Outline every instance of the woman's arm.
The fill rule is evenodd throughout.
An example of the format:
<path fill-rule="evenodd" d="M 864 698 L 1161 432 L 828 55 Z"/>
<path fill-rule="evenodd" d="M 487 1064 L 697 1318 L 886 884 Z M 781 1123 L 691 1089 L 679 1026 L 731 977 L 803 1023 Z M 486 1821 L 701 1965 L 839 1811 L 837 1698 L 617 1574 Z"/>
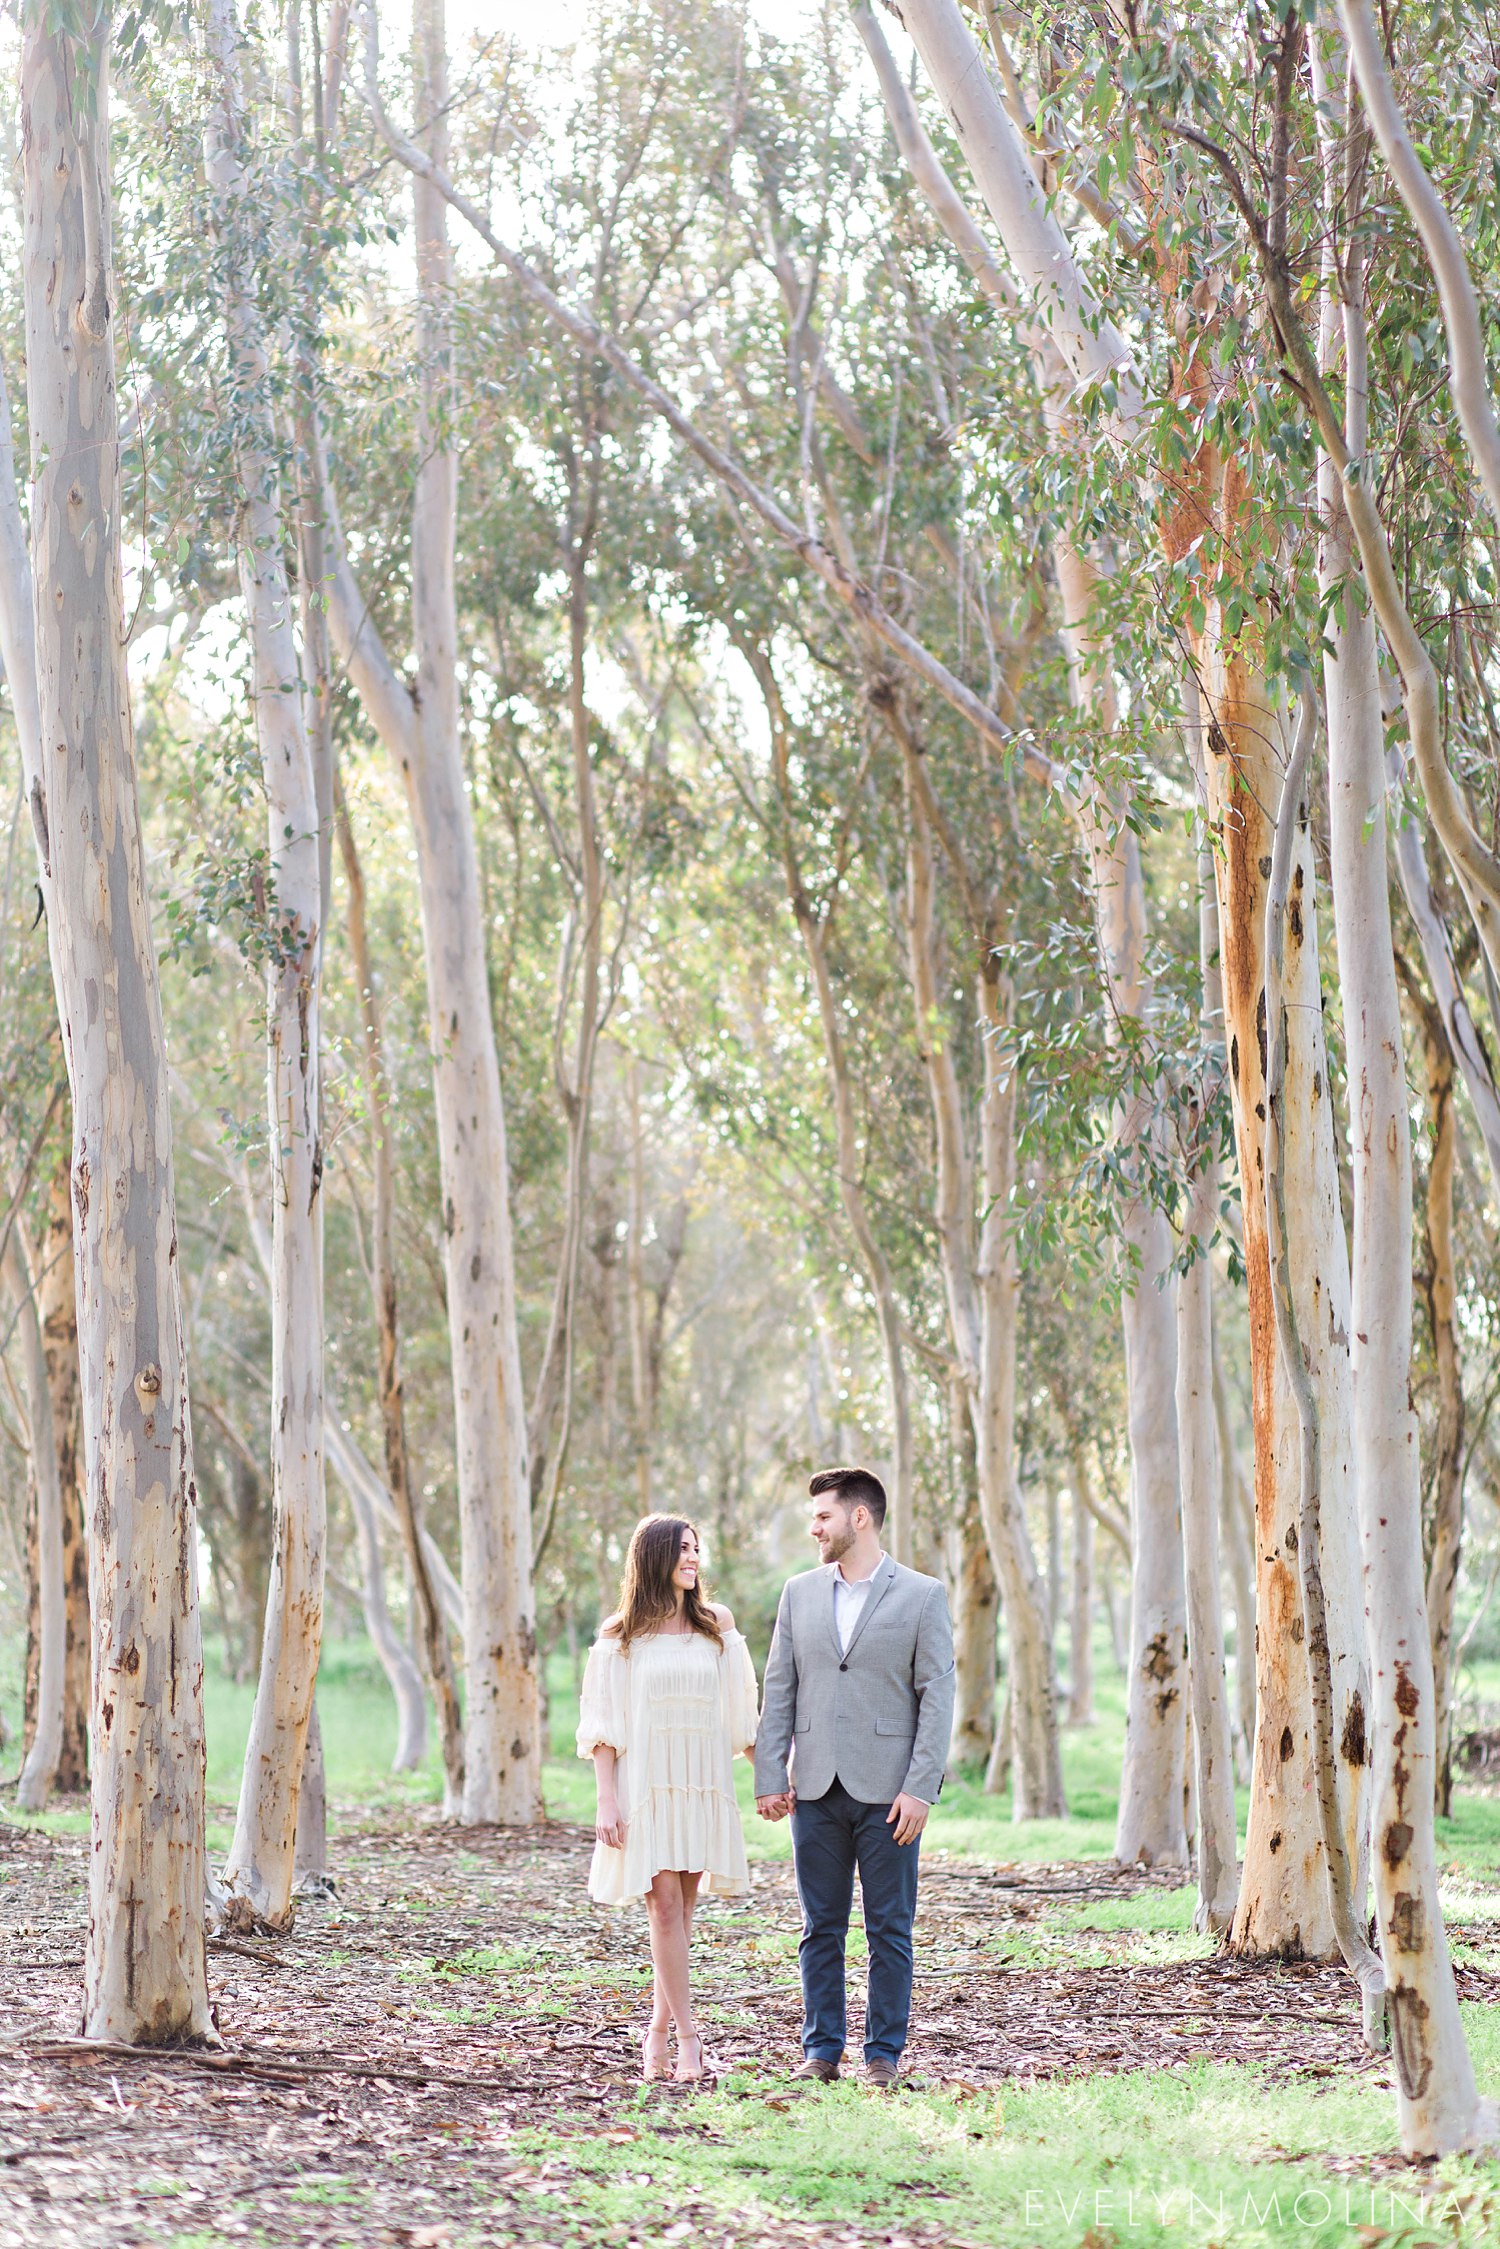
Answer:
<path fill-rule="evenodd" d="M 596 1840 L 611 1848 L 623 1848 L 625 1837 L 624 1823 L 620 1813 L 617 1788 L 617 1753 L 613 1747 L 598 1743 L 592 1752 L 596 1778 Z"/>

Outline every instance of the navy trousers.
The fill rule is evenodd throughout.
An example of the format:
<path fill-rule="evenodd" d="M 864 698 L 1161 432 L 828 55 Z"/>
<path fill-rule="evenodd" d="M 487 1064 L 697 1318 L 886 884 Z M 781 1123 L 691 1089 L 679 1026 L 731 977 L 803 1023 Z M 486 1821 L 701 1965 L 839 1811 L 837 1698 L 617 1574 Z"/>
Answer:
<path fill-rule="evenodd" d="M 898 1847 L 888 1817 L 890 1805 L 860 1803 L 837 1780 L 820 1799 L 798 1799 L 791 1817 L 795 1872 L 803 1923 L 799 1960 L 804 2006 L 803 2049 L 807 2057 L 837 2061 L 846 2047 L 845 1948 L 857 1867 L 869 1957 L 864 2050 L 865 2059 L 898 2062 L 907 2038 L 913 1971 L 912 1929 L 917 1893 L 920 1840 Z"/>

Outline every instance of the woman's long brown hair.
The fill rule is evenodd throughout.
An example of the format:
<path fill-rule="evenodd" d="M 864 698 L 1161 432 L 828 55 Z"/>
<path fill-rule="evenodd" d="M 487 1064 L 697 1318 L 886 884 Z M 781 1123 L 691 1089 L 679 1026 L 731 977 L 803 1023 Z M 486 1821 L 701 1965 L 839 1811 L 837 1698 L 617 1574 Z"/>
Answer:
<path fill-rule="evenodd" d="M 627 1652 L 632 1639 L 644 1635 L 675 1617 L 677 1596 L 673 1581 L 685 1531 L 698 1532 L 687 1519 L 655 1512 L 639 1521 L 629 1543 L 622 1580 L 617 1622 L 610 1637 L 617 1637 L 621 1650 Z M 696 1583 L 684 1595 L 683 1615 L 690 1631 L 701 1633 L 722 1649 L 722 1630 Z"/>

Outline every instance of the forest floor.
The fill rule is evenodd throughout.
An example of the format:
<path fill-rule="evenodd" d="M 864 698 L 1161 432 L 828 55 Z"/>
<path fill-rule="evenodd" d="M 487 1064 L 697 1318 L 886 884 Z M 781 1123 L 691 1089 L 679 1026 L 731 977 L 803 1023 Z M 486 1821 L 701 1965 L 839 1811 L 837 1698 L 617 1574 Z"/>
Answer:
<path fill-rule="evenodd" d="M 229 2242 L 476 2249 L 483 2244 L 703 2244 L 705 2249 L 865 2249 L 865 2245 L 1201 2245 L 1493 2240 L 1500 2231 L 1500 2167 L 1448 2164 L 1439 2175 L 1398 2164 L 1388 2064 L 1361 2051 L 1349 1979 L 1326 1967 L 1222 1961 L 1190 1928 L 1191 1892 L 1103 1861 L 1000 1864 L 932 1849 L 925 1857 L 910 2084 L 895 2098 L 789 2084 L 797 2053 L 796 1910 L 787 1863 L 759 1861 L 748 1901 L 706 1903 L 695 1949 L 715 2083 L 702 2093 L 639 2085 L 637 2044 L 648 1972 L 642 1916 L 598 1914 L 584 1899 L 587 1831 L 561 1822 L 526 1831 L 462 1830 L 412 1811 L 372 1826 L 346 1815 L 330 1838 L 336 1895 L 303 1905 L 291 1935 L 212 1947 L 209 1964 L 223 2056 L 73 2052 L 85 1916 L 85 1839 L 0 1820 L 0 2248 L 198 2249 Z M 1483 2083 L 1500 2080 L 1500 1877 L 1469 1869 L 1449 1901 L 1468 2025 Z"/>

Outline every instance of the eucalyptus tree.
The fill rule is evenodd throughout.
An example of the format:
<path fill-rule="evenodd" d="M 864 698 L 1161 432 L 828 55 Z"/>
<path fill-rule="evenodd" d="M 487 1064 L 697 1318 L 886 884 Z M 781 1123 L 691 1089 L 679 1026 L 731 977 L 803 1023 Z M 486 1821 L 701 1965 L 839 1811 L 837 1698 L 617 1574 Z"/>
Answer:
<path fill-rule="evenodd" d="M 1262 1212 L 1262 1095 L 1258 1030 L 1270 804 L 1277 800 L 1285 739 L 1264 604 L 1270 581 L 1245 531 L 1252 500 L 1251 462 L 1235 458 L 1210 342 L 1220 286 L 1211 257 L 1183 254 L 1193 237 L 1178 206 L 1174 175 L 1149 163 L 1123 169 L 1127 186 L 1140 185 L 1141 229 L 1164 237 L 1155 261 L 1173 334 L 1161 373 L 1168 398 L 1159 467 L 1147 370 L 1098 291 L 1031 167 L 1018 85 L 1002 96 L 953 0 L 904 0 L 899 12 L 956 131 L 979 191 L 1016 272 L 1076 380 L 1095 399 L 1108 456 L 1123 454 L 1135 488 L 1151 494 L 1169 586 L 1189 585 L 1180 620 L 1207 704 L 1209 813 L 1216 832 L 1226 1024 L 1251 1296 L 1258 1522 L 1258 1731 L 1246 1863 L 1233 1939 L 1237 1949 L 1327 1952 L 1332 1944 L 1308 1774 L 1311 1746 L 1306 1654 L 1290 1626 L 1300 1607 L 1289 1529 L 1295 1416 L 1278 1361 Z M 1341 1721 L 1341 1805 L 1351 1852 L 1363 1832 L 1365 1679 L 1347 1479 L 1349 1460 L 1347 1333 L 1347 1255 L 1339 1212 L 1312 918 L 1312 860 L 1305 844 L 1296 880 L 1303 935 L 1294 952 L 1298 1035 L 1290 1061 L 1288 1180 L 1296 1215 L 1294 1285 L 1303 1304 L 1333 1303 L 1334 1320 L 1309 1323 L 1330 1474 L 1345 1494 L 1327 1517 L 1331 1647 Z M 1133 29 L 1117 51 L 1126 81 L 1155 93 L 1167 48 Z M 1037 130 L 1073 132 L 1081 79 L 1063 80 Z M 1127 301 L 1151 336 L 1152 297 L 1139 281 Z"/>
<path fill-rule="evenodd" d="M 320 959 L 323 941 L 322 828 L 287 568 L 288 530 L 283 511 L 267 341 L 263 331 L 253 233 L 267 222 L 256 210 L 237 19 L 230 0 L 214 0 L 207 24 L 215 100 L 205 132 L 205 161 L 220 252 L 238 504 L 236 546 L 252 661 L 251 693 L 267 808 L 266 1006 L 270 1181 L 272 1556 L 260 1672 L 225 1883 L 257 1920 L 283 1926 L 292 1913 L 298 1801 L 321 1642 L 324 1551 L 322 1217 Z"/>
<path fill-rule="evenodd" d="M 531 1575 L 531 1506 L 504 1109 L 487 971 L 484 914 L 463 749 L 455 559 L 459 469 L 454 445 L 453 266 L 444 200 L 420 179 L 415 184 L 417 416 L 412 496 L 410 628 L 416 678 L 408 685 L 389 654 L 353 568 L 333 490 L 338 463 L 326 464 L 322 484 L 329 567 L 328 616 L 338 657 L 406 787 L 418 855 L 444 1214 L 444 1241 L 463 1555 L 465 1718 L 464 1816 L 473 1821 L 530 1820 L 540 1809 L 536 1641 Z M 423 0 L 414 17 L 412 60 L 420 128 L 437 164 L 446 160 L 449 134 L 447 61 L 441 0 Z"/>
<path fill-rule="evenodd" d="M 86 2034 L 144 2044 L 211 2035 L 204 1949 L 204 1738 L 192 1472 L 166 1064 L 125 673 L 109 167 L 109 38 L 102 15 L 73 28 L 33 12 L 25 24 L 21 77 L 27 385 L 33 456 L 31 527 L 39 745 L 32 802 L 49 901 L 49 940 L 73 1100 L 73 1195 L 94 1644 L 89 1919 L 84 1969 Z"/>

